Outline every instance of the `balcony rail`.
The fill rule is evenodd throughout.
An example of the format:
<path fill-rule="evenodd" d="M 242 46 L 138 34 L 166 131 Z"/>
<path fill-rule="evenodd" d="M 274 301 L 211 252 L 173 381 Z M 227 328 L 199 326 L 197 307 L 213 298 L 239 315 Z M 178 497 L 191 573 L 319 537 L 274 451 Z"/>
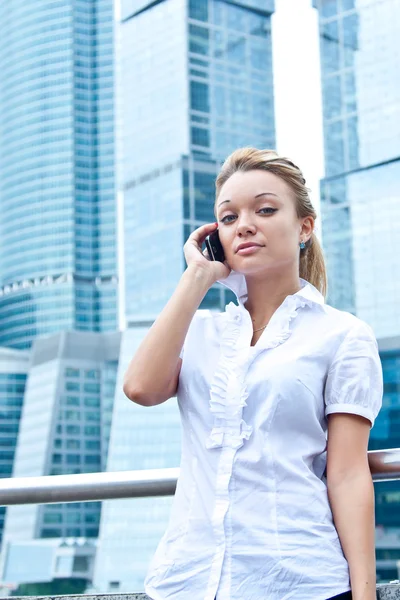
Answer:
<path fill-rule="evenodd" d="M 177 479 L 179 475 L 179 468 L 110 472 L 32 477 L 17 477 L 0 479 L 0 506 L 6 506 L 20 504 L 40 504 L 91 501 L 130 498 L 164 496 L 172 496 L 175 492 Z M 400 449 L 368 451 L 368 459 L 373 481 L 376 482 L 400 480 Z"/>
<path fill-rule="evenodd" d="M 85 594 L 85 595 L 42 596 L 38 597 L 30 596 L 14 596 L 12 600 L 27 600 L 28 597 L 32 600 L 152 600 L 145 593 L 113 593 L 109 593 L 94 595 Z M 399 600 L 400 596 L 400 589 L 398 581 L 393 583 L 381 584 L 377 584 L 376 591 L 376 600 Z M 9 598 L 0 597 L 0 600 L 10 600 Z"/>

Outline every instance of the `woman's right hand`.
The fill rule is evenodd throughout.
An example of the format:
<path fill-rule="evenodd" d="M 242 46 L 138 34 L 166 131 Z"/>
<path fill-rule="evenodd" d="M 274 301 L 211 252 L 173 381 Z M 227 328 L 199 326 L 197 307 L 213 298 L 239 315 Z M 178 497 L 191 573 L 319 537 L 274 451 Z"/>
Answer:
<path fill-rule="evenodd" d="M 203 270 L 205 277 L 210 277 L 210 286 L 218 280 L 225 278 L 230 274 L 231 270 L 227 262 L 214 261 L 208 257 L 207 248 L 202 252 L 202 245 L 206 237 L 217 229 L 217 224 L 212 223 L 203 225 L 198 228 L 191 233 L 183 247 L 185 259 L 188 267 Z"/>

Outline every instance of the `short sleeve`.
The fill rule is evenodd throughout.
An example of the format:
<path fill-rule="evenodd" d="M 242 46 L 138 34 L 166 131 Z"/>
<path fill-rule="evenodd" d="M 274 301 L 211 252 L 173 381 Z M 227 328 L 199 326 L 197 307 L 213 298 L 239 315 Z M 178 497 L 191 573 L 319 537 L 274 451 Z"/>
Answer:
<path fill-rule="evenodd" d="M 182 346 L 181 352 L 180 350 L 179 358 L 183 359 L 184 350 L 185 344 Z"/>
<path fill-rule="evenodd" d="M 325 415 L 336 413 L 348 413 L 360 415 L 368 419 L 371 423 L 371 429 L 382 405 L 383 385 L 382 367 L 379 355 L 377 342 L 372 330 L 364 321 L 358 320 L 357 324 L 349 331 L 336 352 L 328 373 L 325 390 Z"/>

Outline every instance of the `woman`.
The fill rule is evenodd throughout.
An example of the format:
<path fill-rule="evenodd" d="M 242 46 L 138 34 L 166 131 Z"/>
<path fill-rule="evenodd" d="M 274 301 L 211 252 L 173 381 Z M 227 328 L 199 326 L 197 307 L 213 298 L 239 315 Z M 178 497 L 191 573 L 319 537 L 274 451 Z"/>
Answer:
<path fill-rule="evenodd" d="M 370 327 L 352 315 L 324 304 L 326 277 L 322 253 L 314 232 L 315 215 L 301 171 L 290 161 L 271 151 L 246 148 L 235 151 L 224 163 L 216 181 L 215 224 L 207 224 L 192 232 L 183 250 L 188 266 L 171 298 L 147 334 L 127 370 L 123 389 L 130 399 L 144 406 L 153 406 L 177 395 L 183 429 L 181 469 L 168 529 L 158 547 L 145 582 L 146 593 L 155 600 L 325 600 L 329 598 L 375 600 L 374 493 L 367 455 L 369 432 L 380 409 L 382 398 L 382 373 L 376 341 Z M 217 281 L 235 292 L 239 304 L 229 303 L 223 313 L 197 309 L 207 291 Z M 203 240 L 218 227 L 226 263 L 210 261 L 201 251 Z"/>

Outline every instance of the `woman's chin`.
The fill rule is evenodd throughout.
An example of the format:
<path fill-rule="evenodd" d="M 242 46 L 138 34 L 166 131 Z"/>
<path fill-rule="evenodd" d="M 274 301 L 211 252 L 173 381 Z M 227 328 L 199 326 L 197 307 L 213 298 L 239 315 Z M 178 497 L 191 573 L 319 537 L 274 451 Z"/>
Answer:
<path fill-rule="evenodd" d="M 246 260 L 236 260 L 229 264 L 232 269 L 237 272 L 241 273 L 245 275 L 262 274 L 268 274 L 273 265 L 267 266 L 264 258 L 264 260 L 251 259 L 251 261 L 249 256 Z"/>

